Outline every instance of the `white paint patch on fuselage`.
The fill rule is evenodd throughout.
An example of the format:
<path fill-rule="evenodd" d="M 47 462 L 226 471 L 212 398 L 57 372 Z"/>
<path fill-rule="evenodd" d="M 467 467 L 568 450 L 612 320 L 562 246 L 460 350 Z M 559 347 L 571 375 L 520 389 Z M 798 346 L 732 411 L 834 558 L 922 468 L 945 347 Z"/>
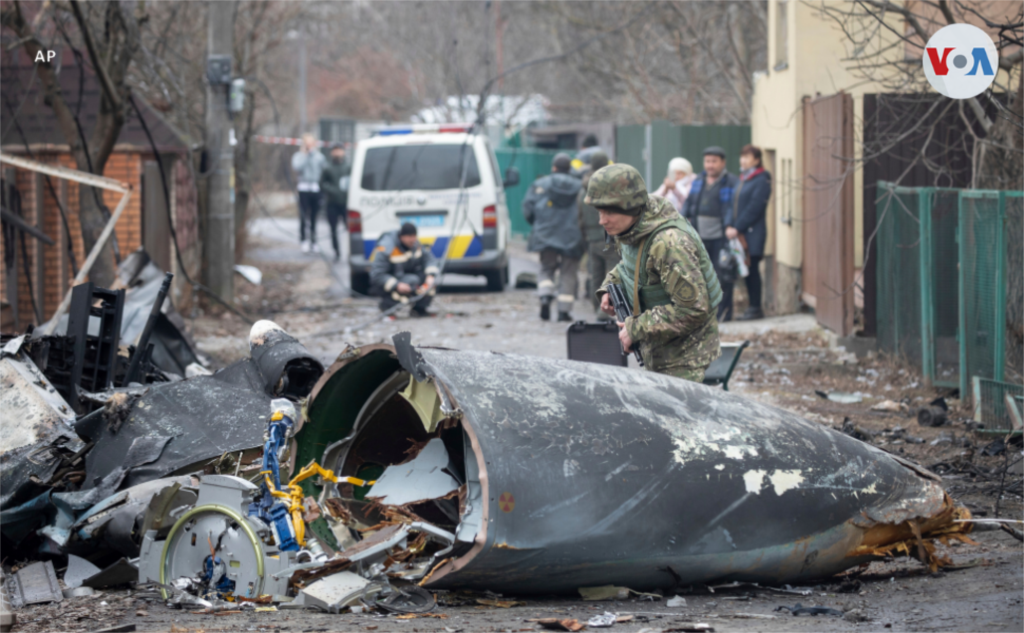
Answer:
<path fill-rule="evenodd" d="M 780 496 L 787 491 L 797 488 L 804 480 L 801 470 L 778 470 L 769 476 L 776 494 Z"/>
<path fill-rule="evenodd" d="M 756 494 L 760 493 L 765 475 L 767 475 L 767 471 L 761 470 L 751 470 L 744 473 L 744 480 L 747 492 Z"/>

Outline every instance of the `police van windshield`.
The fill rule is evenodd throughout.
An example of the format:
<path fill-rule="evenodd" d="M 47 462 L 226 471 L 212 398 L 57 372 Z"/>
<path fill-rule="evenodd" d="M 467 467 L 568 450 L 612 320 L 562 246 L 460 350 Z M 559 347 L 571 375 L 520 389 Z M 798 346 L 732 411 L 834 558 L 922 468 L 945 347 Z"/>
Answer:
<path fill-rule="evenodd" d="M 473 147 L 467 144 L 435 145 L 423 144 L 373 148 L 367 149 L 361 181 L 362 189 L 370 191 L 458 189 L 462 181 L 462 170 L 466 169 L 464 186 L 471 187 L 481 184 Z"/>

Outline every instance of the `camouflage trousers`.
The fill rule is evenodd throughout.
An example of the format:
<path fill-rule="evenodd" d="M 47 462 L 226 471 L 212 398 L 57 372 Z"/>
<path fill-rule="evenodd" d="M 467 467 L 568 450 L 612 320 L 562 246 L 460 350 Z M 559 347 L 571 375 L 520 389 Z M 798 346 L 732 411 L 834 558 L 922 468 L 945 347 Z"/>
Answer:
<path fill-rule="evenodd" d="M 579 259 L 566 256 L 552 249 L 546 249 L 540 252 L 541 271 L 538 277 L 538 296 L 543 301 L 550 301 L 557 298 L 557 308 L 559 312 L 569 313 L 572 309 L 577 293 Z"/>
<path fill-rule="evenodd" d="M 603 241 L 596 241 L 588 243 L 587 260 L 587 267 L 589 280 L 588 291 L 596 312 L 600 310 L 600 299 L 596 296 L 596 292 L 610 271 L 617 265 L 621 258 L 614 244 L 607 244 Z"/>
<path fill-rule="evenodd" d="M 705 369 L 685 369 L 681 368 L 679 369 L 667 370 L 660 373 L 702 384 L 705 374 Z"/>

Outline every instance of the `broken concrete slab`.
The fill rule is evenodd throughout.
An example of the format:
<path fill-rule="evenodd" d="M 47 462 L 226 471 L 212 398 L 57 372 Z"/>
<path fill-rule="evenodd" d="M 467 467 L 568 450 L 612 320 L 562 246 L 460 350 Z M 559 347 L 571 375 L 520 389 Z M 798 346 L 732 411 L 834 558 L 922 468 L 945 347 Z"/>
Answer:
<path fill-rule="evenodd" d="M 8 588 L 11 604 L 15 608 L 20 608 L 27 605 L 63 601 L 63 594 L 57 579 L 52 561 L 33 563 L 19 570 L 9 577 Z"/>

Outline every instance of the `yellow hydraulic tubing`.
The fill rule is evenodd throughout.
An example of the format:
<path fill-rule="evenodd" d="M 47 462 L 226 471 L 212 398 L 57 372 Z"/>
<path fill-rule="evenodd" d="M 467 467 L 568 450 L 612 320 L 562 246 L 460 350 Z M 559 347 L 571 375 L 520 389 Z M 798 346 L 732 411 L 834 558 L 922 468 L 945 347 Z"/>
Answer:
<path fill-rule="evenodd" d="M 289 504 L 289 512 L 292 517 L 297 542 L 303 547 L 306 543 L 305 536 L 305 523 L 302 517 L 304 508 L 303 503 L 304 495 L 299 483 L 315 475 L 319 475 L 331 483 L 347 483 L 361 487 L 374 484 L 376 482 L 350 477 L 337 477 L 333 472 L 323 468 L 317 462 L 312 462 L 291 479 L 288 485 L 289 492 L 278 491 L 275 487 L 273 482 L 270 478 L 271 471 L 262 471 L 268 489 L 272 496 L 286 500 Z"/>

